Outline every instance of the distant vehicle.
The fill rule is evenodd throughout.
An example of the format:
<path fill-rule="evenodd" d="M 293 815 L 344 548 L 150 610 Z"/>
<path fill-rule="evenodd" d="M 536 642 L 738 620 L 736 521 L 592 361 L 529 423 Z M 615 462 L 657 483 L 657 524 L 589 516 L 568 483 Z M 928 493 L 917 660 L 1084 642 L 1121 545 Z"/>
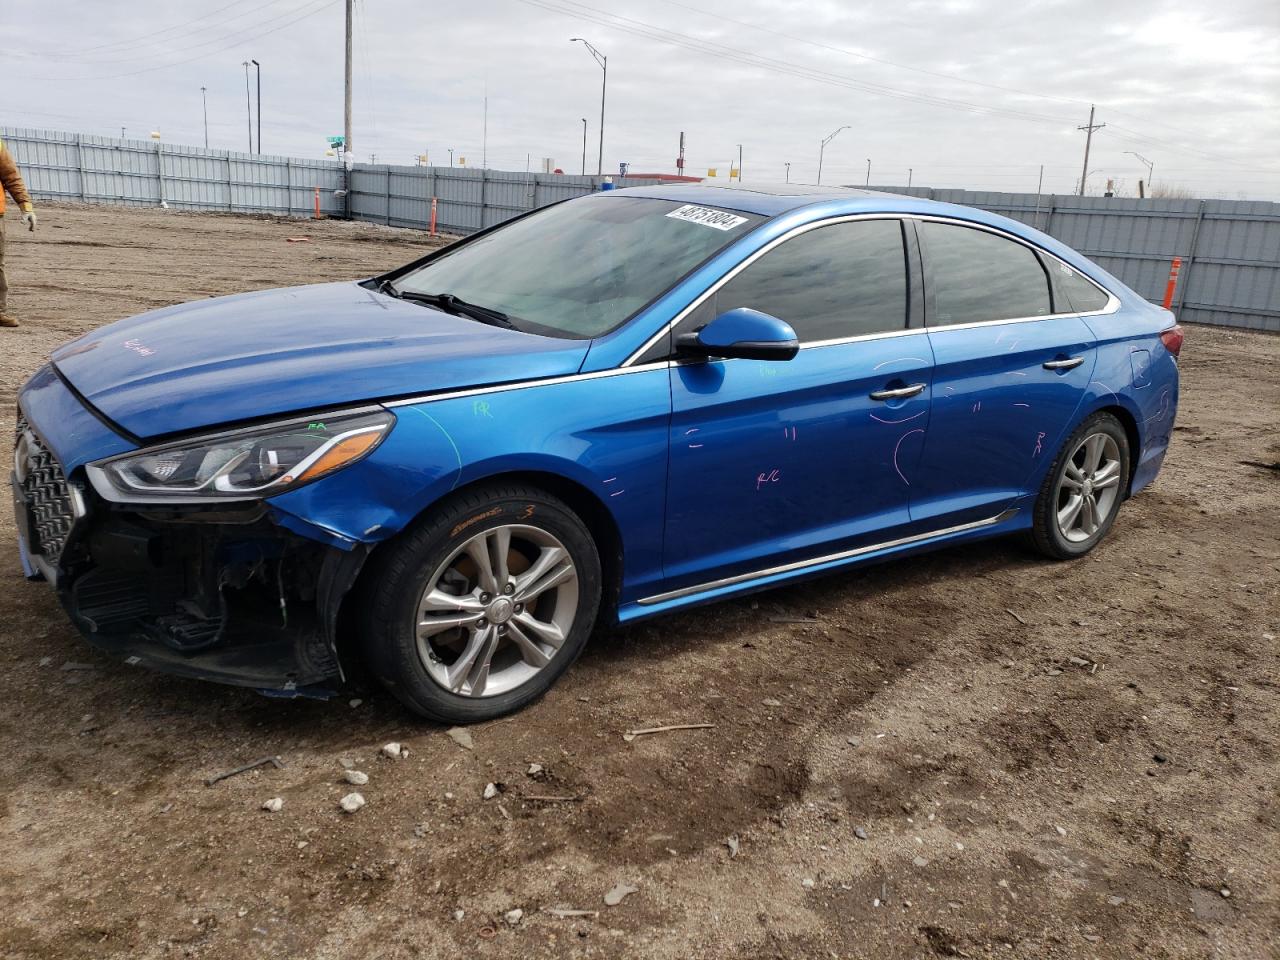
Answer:
<path fill-rule="evenodd" d="M 1079 558 L 1107 535 L 1122 501 L 1154 480 L 1167 448 L 1176 410 L 1181 332 L 1173 318 L 1070 249 L 1025 225 L 974 209 L 867 192 L 667 185 L 602 193 L 538 209 L 373 279 L 257 292 L 165 308 L 99 329 L 61 348 L 21 391 L 13 483 L 25 571 L 51 581 L 73 621 L 93 643 L 133 664 L 290 695 L 331 692 L 357 655 L 410 710 L 449 723 L 485 720 L 529 704 L 567 670 L 599 622 L 626 622 L 853 566 L 984 537 L 1021 533 L 1050 558 Z"/>

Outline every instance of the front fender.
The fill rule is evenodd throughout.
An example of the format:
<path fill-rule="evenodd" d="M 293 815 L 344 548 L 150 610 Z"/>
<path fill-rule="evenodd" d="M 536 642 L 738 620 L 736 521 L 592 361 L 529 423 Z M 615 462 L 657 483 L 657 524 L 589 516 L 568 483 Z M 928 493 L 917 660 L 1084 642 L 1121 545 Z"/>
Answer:
<path fill-rule="evenodd" d="M 666 364 L 591 378 L 559 378 L 545 383 L 480 391 L 395 405 L 396 428 L 369 458 L 335 475 L 272 499 L 271 506 L 296 526 L 308 526 L 328 542 L 375 543 L 393 536 L 456 488 L 511 473 L 547 472 L 583 487 L 605 506 L 623 536 L 624 583 L 639 590 L 661 579 L 662 528 L 665 515 L 666 465 L 670 407 L 669 373 Z"/>

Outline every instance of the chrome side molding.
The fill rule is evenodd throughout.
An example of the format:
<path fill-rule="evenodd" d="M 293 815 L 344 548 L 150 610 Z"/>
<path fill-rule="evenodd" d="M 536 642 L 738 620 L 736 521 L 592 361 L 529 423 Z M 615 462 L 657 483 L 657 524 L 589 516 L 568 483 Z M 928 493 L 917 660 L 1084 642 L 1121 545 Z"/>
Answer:
<path fill-rule="evenodd" d="M 639 605 L 648 606 L 783 574 L 791 573 L 880 551 L 917 544 L 959 533 L 967 532 L 993 526 L 1009 520 L 1019 512 L 1018 508 L 1011 508 L 995 516 L 978 521 L 857 548 L 721 579 L 647 597 L 636 601 Z"/>

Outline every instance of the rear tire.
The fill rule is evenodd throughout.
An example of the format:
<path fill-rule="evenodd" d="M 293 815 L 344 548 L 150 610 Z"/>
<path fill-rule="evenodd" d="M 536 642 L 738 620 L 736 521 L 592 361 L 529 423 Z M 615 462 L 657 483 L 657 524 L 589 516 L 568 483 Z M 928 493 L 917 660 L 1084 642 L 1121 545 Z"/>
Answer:
<path fill-rule="evenodd" d="M 548 690 L 579 655 L 596 621 L 602 593 L 598 551 L 587 528 L 567 505 L 543 491 L 527 486 L 492 486 L 465 493 L 435 509 L 378 558 L 364 596 L 365 654 L 373 673 L 387 689 L 416 714 L 444 723 L 463 724 L 489 720 L 522 708 Z"/>
<path fill-rule="evenodd" d="M 1131 466 L 1128 436 L 1119 421 L 1110 413 L 1098 412 L 1086 419 L 1067 440 L 1043 482 L 1035 504 L 1031 539 L 1038 551 L 1054 559 L 1071 559 L 1088 553 L 1103 539 L 1113 524 L 1128 487 Z"/>

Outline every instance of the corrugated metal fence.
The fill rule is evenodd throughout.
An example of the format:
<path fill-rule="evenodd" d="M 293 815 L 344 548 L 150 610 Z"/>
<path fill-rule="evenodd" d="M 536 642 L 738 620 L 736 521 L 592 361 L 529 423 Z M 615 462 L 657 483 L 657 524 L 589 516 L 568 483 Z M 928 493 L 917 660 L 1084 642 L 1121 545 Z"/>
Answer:
<path fill-rule="evenodd" d="M 1161 303 L 1173 256 L 1183 257 L 1181 276 L 1173 307 L 1181 320 L 1280 332 L 1280 204 L 1261 201 L 1111 198 L 881 186 L 875 189 L 983 208 L 1038 228 L 1089 257 L 1146 298 Z"/>
<path fill-rule="evenodd" d="M 0 127 L 0 134 L 20 166 L 29 189 L 36 198 L 156 206 L 163 202 L 173 208 L 307 216 L 313 214 L 317 187 L 322 215 L 340 216 L 345 214 L 344 172 L 333 160 L 306 160 L 50 131 Z M 453 167 L 428 167 L 355 164 L 350 181 L 352 217 L 402 227 L 426 228 L 430 222 L 432 197 L 437 199 L 437 226 L 441 231 L 466 234 L 487 227 L 535 207 L 597 190 L 598 177 L 524 173 Z M 658 181 L 627 178 L 626 185 L 642 185 Z"/>
<path fill-rule="evenodd" d="M 883 187 L 877 189 L 980 207 L 1033 225 L 1090 257 L 1150 300 L 1161 300 L 1172 256 L 1183 257 L 1182 278 L 1174 305 L 1181 320 L 1280 332 L 1280 204 L 1252 201 L 1108 198 Z M 294 159 L 67 133 L 0 127 L 0 134 L 19 163 L 31 192 L 38 198 L 212 210 L 310 216 L 318 187 L 322 215 L 342 216 L 346 207 L 343 170 L 334 161 Z M 350 179 L 350 211 L 356 219 L 422 229 L 430 223 L 432 197 L 437 200 L 437 225 L 442 232 L 471 233 L 527 210 L 595 190 L 600 178 L 469 169 L 356 164 Z M 627 178 L 627 186 L 656 182 Z"/>

